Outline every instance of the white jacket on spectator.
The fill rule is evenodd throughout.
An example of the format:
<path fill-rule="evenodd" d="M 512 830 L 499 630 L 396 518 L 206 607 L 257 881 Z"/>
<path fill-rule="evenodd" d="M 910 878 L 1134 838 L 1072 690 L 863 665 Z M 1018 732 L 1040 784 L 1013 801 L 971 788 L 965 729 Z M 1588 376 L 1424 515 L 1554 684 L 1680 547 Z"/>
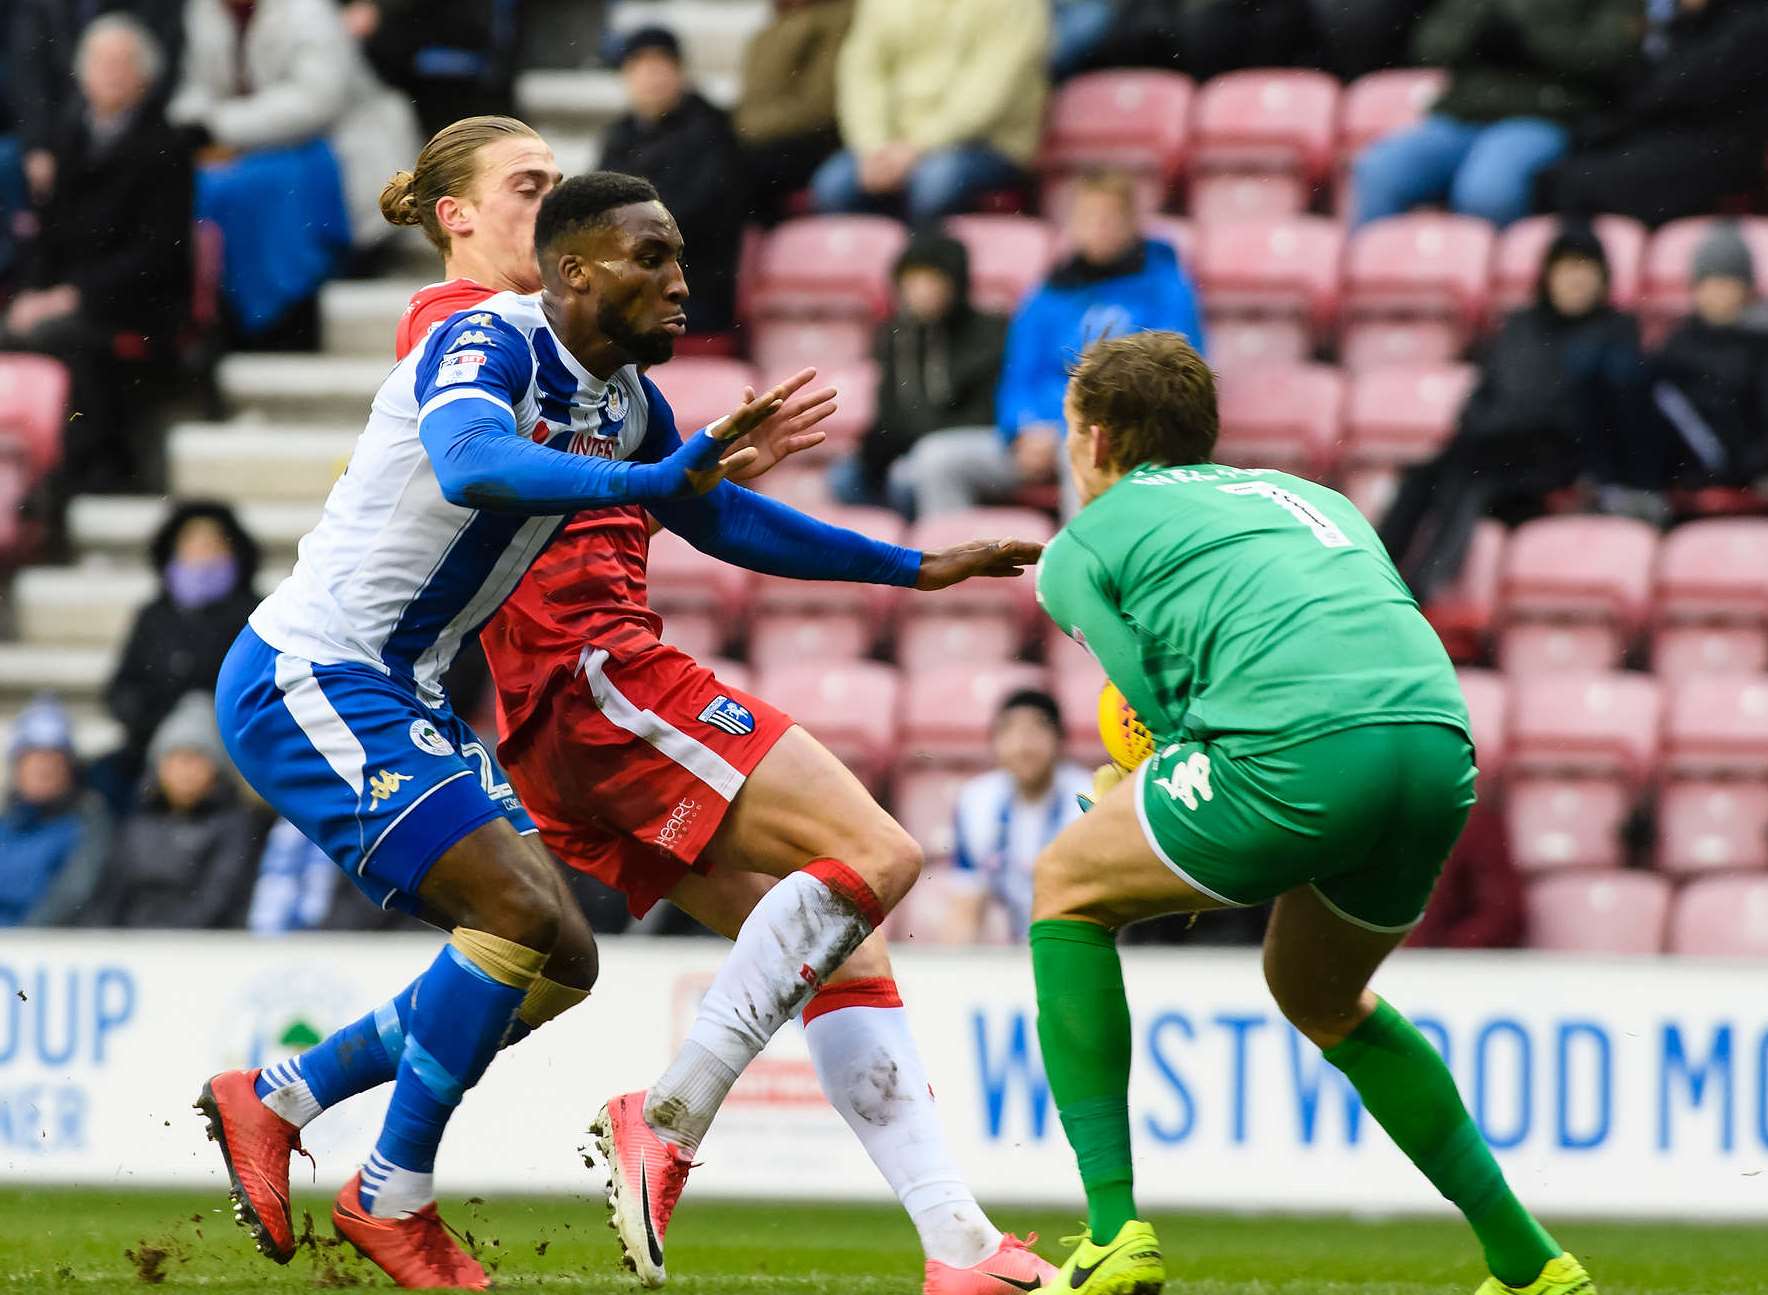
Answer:
<path fill-rule="evenodd" d="M 182 79 L 166 113 L 173 123 L 205 126 L 218 145 L 245 151 L 287 147 L 325 136 L 339 159 L 354 244 L 373 244 L 391 232 L 379 213 L 378 195 L 393 171 L 410 166 L 420 144 L 415 114 L 403 97 L 377 80 L 355 40 L 345 31 L 333 0 L 258 0 L 242 44 L 235 19 L 224 0 L 187 0 Z"/>

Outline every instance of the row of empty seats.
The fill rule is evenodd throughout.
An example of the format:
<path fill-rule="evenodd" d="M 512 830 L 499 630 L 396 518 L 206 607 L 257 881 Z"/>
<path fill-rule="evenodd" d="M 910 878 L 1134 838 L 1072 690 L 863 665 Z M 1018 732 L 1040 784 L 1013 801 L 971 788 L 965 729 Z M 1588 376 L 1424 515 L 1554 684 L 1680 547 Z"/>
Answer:
<path fill-rule="evenodd" d="M 1527 888 L 1528 942 L 1534 948 L 1583 953 L 1630 955 L 1669 953 L 1696 956 L 1761 959 L 1768 956 L 1768 878 L 1749 876 L 1704 877 L 1678 886 L 1663 876 L 1637 871 L 1593 875 L 1569 873 L 1534 879 Z"/>

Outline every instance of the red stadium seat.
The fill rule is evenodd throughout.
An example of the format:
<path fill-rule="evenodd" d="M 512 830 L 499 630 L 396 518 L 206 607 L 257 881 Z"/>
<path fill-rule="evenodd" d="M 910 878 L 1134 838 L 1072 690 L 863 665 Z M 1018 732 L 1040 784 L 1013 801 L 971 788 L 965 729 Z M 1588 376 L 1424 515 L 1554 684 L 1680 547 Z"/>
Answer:
<path fill-rule="evenodd" d="M 1537 878 L 1528 884 L 1529 945 L 1536 948 L 1587 953 L 1637 955 L 1659 953 L 1663 948 L 1671 894 L 1670 883 L 1650 873 L 1618 871 L 1593 875 L 1573 873 Z"/>
<path fill-rule="evenodd" d="M 1013 660 L 1024 647 L 1026 637 L 1024 620 L 1015 610 L 1001 613 L 965 614 L 908 614 L 903 617 L 893 655 L 900 667 L 911 673 L 934 668 L 957 661 L 978 663 Z"/>
<path fill-rule="evenodd" d="M 1340 84 L 1326 73 L 1301 70 L 1250 69 L 1218 75 L 1204 85 L 1197 96 L 1192 144 L 1190 210 L 1199 221 L 1277 216 L 1306 210 L 1314 187 L 1326 178 L 1332 159 Z"/>
<path fill-rule="evenodd" d="M 1239 368 L 1221 375 L 1219 386 L 1221 434 L 1217 460 L 1234 465 L 1271 467 L 1306 476 L 1323 477 L 1333 470 L 1338 456 L 1344 383 L 1338 370 L 1323 364 Z"/>
<path fill-rule="evenodd" d="M 669 531 L 661 531 L 651 538 L 647 566 L 647 587 L 649 604 L 668 620 L 678 615 L 701 615 L 715 617 L 729 626 L 741 625 L 757 578 L 750 572 L 695 550 L 687 541 Z"/>
<path fill-rule="evenodd" d="M 1488 269 L 1494 238 L 1489 224 L 1472 217 L 1422 213 L 1377 220 L 1354 232 L 1347 245 L 1341 317 L 1341 358 L 1348 367 L 1364 368 L 1386 363 L 1421 362 L 1449 359 L 1463 349 L 1485 316 Z"/>
<path fill-rule="evenodd" d="M 944 617 L 990 615 L 1013 617 L 1026 635 L 1038 622 L 1035 581 L 1030 571 L 1015 579 L 976 579 L 933 593 L 908 594 L 901 610 L 905 619 L 933 616 Z M 903 544 L 929 552 L 977 539 L 1017 539 L 1043 543 L 1051 538 L 1056 528 L 1045 514 L 1025 508 L 987 507 L 923 518 L 910 527 Z"/>
<path fill-rule="evenodd" d="M 864 615 L 823 611 L 812 613 L 779 613 L 758 615 L 750 626 L 748 660 L 757 670 L 767 671 L 805 661 L 859 660 L 867 656 L 877 637 L 876 625 Z"/>
<path fill-rule="evenodd" d="M 998 703 L 1010 692 L 1023 687 L 1046 688 L 1047 677 L 1042 667 L 1018 663 L 955 663 L 940 668 L 906 675 L 902 735 L 905 768 L 949 767 L 979 769 L 989 764 L 989 734 Z"/>
<path fill-rule="evenodd" d="M 674 612 L 666 617 L 659 637 L 662 641 L 703 662 L 708 656 L 715 656 L 725 650 L 731 640 L 733 625 L 729 619 L 707 612 Z"/>
<path fill-rule="evenodd" d="M 824 369 L 865 362 L 870 356 L 875 323 L 862 319 L 773 319 L 759 318 L 751 326 L 751 352 L 756 366 L 761 372 L 788 374 L 808 366 Z"/>
<path fill-rule="evenodd" d="M 1044 276 L 1055 253 L 1056 237 L 1050 226 L 1035 217 L 1019 215 L 982 215 L 953 216 L 945 221 L 944 230 L 965 245 L 970 257 L 970 291 L 973 304 L 983 310 L 1009 315 Z"/>
<path fill-rule="evenodd" d="M 42 355 L 0 353 L 0 434 L 22 448 L 30 483 L 37 482 L 60 462 L 62 455 L 62 430 L 66 415 L 69 384 L 67 369 L 58 361 Z"/>
<path fill-rule="evenodd" d="M 1493 671 L 1481 669 L 1459 669 L 1457 675 L 1468 708 L 1477 761 L 1483 785 L 1501 781 L 1505 761 L 1508 706 L 1507 686 L 1503 676 Z"/>
<path fill-rule="evenodd" d="M 1651 776 L 1657 752 L 1660 705 L 1659 687 L 1651 677 L 1630 672 L 1585 672 L 1514 677 L 1509 680 L 1510 698 L 1507 765 L 1512 776 L 1576 776 L 1604 778 L 1637 788 Z"/>
<path fill-rule="evenodd" d="M 1367 74 L 1348 84 L 1340 98 L 1337 140 L 1338 159 L 1342 166 L 1348 166 L 1361 151 L 1376 140 L 1410 126 L 1422 118 L 1447 85 L 1447 74 L 1438 68 L 1384 70 Z"/>
<path fill-rule="evenodd" d="M 1661 761 L 1668 776 L 1679 778 L 1744 777 L 1768 780 L 1768 675 L 1695 675 L 1666 683 Z"/>
<path fill-rule="evenodd" d="M 1499 659 L 1506 671 L 1597 669 L 1617 665 L 1646 619 L 1658 534 L 1648 523 L 1621 517 L 1559 516 L 1531 521 L 1515 529 L 1507 550 L 1501 595 Z"/>
<path fill-rule="evenodd" d="M 1438 592 L 1423 609 L 1428 621 L 1437 632 L 1452 660 L 1461 664 L 1483 659 L 1497 613 L 1499 587 L 1508 532 L 1500 522 L 1485 518 L 1477 523 L 1461 569 L 1453 583 Z"/>
<path fill-rule="evenodd" d="M 814 451 L 781 464 L 751 484 L 760 492 L 800 510 L 821 516 L 835 505 L 827 480 L 828 467 L 834 456 Z"/>
<path fill-rule="evenodd" d="M 757 318 L 837 318 L 873 320 L 884 316 L 890 305 L 890 273 L 908 237 L 901 223 L 882 216 L 834 215 L 800 218 L 783 222 L 768 235 L 758 256 L 748 310 Z"/>
<path fill-rule="evenodd" d="M 851 452 L 876 424 L 879 371 L 875 361 L 869 357 L 841 361 L 817 358 L 795 367 L 761 369 L 758 376 L 758 386 L 777 384 L 806 366 L 816 368 L 817 374 L 805 391 L 832 386 L 837 390 L 837 410 L 816 427 L 826 435 L 826 443 L 804 461 L 825 470 L 831 463 Z"/>
<path fill-rule="evenodd" d="M 1163 198 L 1174 191 L 1185 164 L 1194 89 L 1190 79 L 1176 72 L 1117 70 L 1075 76 L 1057 89 L 1051 98 L 1037 164 L 1045 179 L 1045 210 L 1051 209 L 1052 189 L 1073 174 L 1104 168 L 1124 170 L 1145 177 Z"/>
<path fill-rule="evenodd" d="M 1493 319 L 1534 301 L 1545 251 L 1560 229 L 1560 219 L 1551 215 L 1523 219 L 1505 228 L 1496 245 L 1492 267 L 1491 308 Z M 1609 264 L 1612 303 L 1618 308 L 1631 311 L 1638 303 L 1647 236 L 1646 227 L 1631 218 L 1604 214 L 1593 221 L 1594 229 L 1606 252 Z"/>
<path fill-rule="evenodd" d="M 754 691 L 793 716 L 806 730 L 826 745 L 876 792 L 882 788 L 888 766 L 896 751 L 901 707 L 901 680 L 896 668 L 876 662 L 802 660 L 759 672 Z"/>
<path fill-rule="evenodd" d="M 1207 304 L 1212 356 L 1220 348 L 1224 325 L 1247 321 L 1284 326 L 1294 339 L 1290 356 L 1274 355 L 1273 359 L 1302 359 L 1330 335 L 1336 311 L 1342 236 L 1339 226 L 1322 217 L 1301 216 L 1276 221 L 1220 222 L 1203 225 L 1196 271 L 1202 299 Z"/>
<path fill-rule="evenodd" d="M 1370 518 L 1381 518 L 1391 502 L 1401 469 L 1431 457 L 1452 434 L 1461 409 L 1478 374 L 1471 365 L 1422 365 L 1370 369 L 1349 374 L 1344 433 L 1345 492 Z"/>
<path fill-rule="evenodd" d="M 1710 673 L 1759 671 L 1768 666 L 1768 520 L 1727 518 L 1692 522 L 1672 530 L 1660 544 L 1655 584 L 1653 655 L 1655 669 L 1667 678 L 1698 670 Z"/>
<path fill-rule="evenodd" d="M 1678 897 L 1671 919 L 1668 948 L 1673 953 L 1713 957 L 1768 958 L 1768 878 L 1720 876 L 1695 880 L 1685 885 Z"/>
<path fill-rule="evenodd" d="M 677 426 L 684 436 L 730 413 L 742 400 L 745 387 L 757 385 L 759 374 L 747 363 L 737 359 L 709 357 L 680 357 L 648 370 L 647 374 L 656 384 L 675 412 Z"/>
<path fill-rule="evenodd" d="M 1646 250 L 1640 312 L 1643 332 L 1648 343 L 1654 343 L 1691 310 L 1690 276 L 1694 251 L 1716 218 L 1693 217 L 1669 222 L 1654 233 Z M 1768 291 L 1768 217 L 1752 217 L 1738 221 L 1739 230 L 1753 254 L 1758 290 Z"/>
<path fill-rule="evenodd" d="M 1074 655 L 1065 654 L 1051 661 L 1049 670 L 1052 690 L 1060 708 L 1063 727 L 1064 756 L 1089 768 L 1097 767 L 1108 759 L 1101 741 L 1098 720 L 1099 695 L 1106 682 L 1104 672 L 1085 650 L 1074 645 Z"/>
<path fill-rule="evenodd" d="M 1659 795 L 1657 811 L 1658 828 L 1657 867 L 1669 874 L 1768 869 L 1768 783 L 1713 779 L 1670 782 Z"/>
<path fill-rule="evenodd" d="M 1573 868 L 1617 869 L 1627 863 L 1627 831 L 1636 797 L 1621 784 L 1600 779 L 1526 777 L 1515 780 L 1505 795 L 1505 829 L 1515 865 L 1523 873 Z"/>
<path fill-rule="evenodd" d="M 894 817 L 921 846 L 930 862 L 943 863 L 950 860 L 955 852 L 955 815 L 958 796 L 969 775 L 944 768 L 903 775 L 894 785 L 891 803 Z"/>

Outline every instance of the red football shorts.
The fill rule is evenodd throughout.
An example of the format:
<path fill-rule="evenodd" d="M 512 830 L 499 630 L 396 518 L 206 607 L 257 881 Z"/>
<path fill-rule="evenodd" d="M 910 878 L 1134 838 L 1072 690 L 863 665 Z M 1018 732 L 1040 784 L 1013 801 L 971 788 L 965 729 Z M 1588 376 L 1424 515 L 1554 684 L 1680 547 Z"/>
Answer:
<path fill-rule="evenodd" d="M 542 700 L 520 743 L 505 743 L 499 752 L 546 844 L 558 858 L 623 893 L 634 916 L 642 916 L 689 872 L 710 870 L 698 860 L 748 776 L 795 721 L 766 702 L 721 683 L 713 673 L 676 648 L 653 641 L 629 659 L 615 660 L 605 648 L 584 647 L 573 671 L 557 670 L 550 696 Z"/>

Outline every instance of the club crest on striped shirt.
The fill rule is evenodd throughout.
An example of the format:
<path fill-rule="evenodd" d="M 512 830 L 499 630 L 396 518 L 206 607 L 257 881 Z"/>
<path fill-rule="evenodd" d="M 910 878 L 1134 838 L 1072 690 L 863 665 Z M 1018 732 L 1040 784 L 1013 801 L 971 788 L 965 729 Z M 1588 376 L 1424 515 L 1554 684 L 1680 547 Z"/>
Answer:
<path fill-rule="evenodd" d="M 744 736 L 754 733 L 755 720 L 751 710 L 725 695 L 718 695 L 698 715 L 699 720 L 734 736 Z"/>

